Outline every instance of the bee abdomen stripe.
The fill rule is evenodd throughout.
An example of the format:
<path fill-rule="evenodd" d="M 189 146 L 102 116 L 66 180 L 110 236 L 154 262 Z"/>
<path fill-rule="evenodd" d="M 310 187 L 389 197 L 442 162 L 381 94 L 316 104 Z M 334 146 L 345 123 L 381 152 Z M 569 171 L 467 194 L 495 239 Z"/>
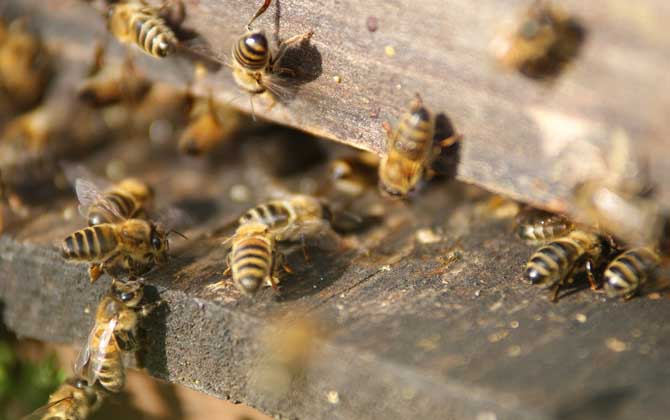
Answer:
<path fill-rule="evenodd" d="M 92 254 L 98 255 L 100 252 L 99 245 L 97 241 L 95 241 L 93 229 L 89 228 L 84 229 L 84 231 L 86 238 L 86 242 L 88 245 L 89 250 L 89 254 L 94 253 Z"/>

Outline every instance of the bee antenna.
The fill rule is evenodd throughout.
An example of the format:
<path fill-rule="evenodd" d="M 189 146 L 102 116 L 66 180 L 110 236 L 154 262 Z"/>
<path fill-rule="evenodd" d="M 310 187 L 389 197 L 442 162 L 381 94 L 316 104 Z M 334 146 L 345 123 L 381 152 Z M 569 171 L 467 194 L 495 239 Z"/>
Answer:
<path fill-rule="evenodd" d="M 251 31 L 251 24 L 260 16 L 265 12 L 270 5 L 272 0 L 264 0 L 264 4 L 259 8 L 249 21 L 246 26 L 248 31 Z"/>
<path fill-rule="evenodd" d="M 172 233 L 176 234 L 177 235 L 186 240 L 188 240 L 188 237 L 181 233 L 175 230 L 172 229 L 167 232 L 166 236 L 171 234 Z"/>

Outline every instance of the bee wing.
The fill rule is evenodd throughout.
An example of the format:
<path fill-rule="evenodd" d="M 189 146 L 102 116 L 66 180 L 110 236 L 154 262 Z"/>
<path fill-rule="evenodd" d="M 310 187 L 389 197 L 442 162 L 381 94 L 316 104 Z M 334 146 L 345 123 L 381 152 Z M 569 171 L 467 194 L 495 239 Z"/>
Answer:
<path fill-rule="evenodd" d="M 44 405 L 21 419 L 22 420 L 40 420 L 45 418 L 45 414 L 49 412 L 52 407 L 69 402 L 69 401 L 73 400 L 73 397 L 67 397 Z"/>
<path fill-rule="evenodd" d="M 77 179 L 81 178 L 89 180 L 95 184 L 99 190 L 106 190 L 112 186 L 112 182 L 103 177 L 98 176 L 82 164 L 66 161 L 60 161 L 59 164 L 68 182 L 73 186 L 75 185 Z"/>
<path fill-rule="evenodd" d="M 102 361 L 105 359 L 106 350 L 112 339 L 114 339 L 114 334 L 115 328 L 118 322 L 118 318 L 114 316 L 107 324 L 98 341 L 98 345 L 93 348 L 89 360 L 89 367 L 87 373 L 88 377 L 87 378 L 89 384 L 94 384 L 97 379 L 103 367 Z"/>
<path fill-rule="evenodd" d="M 124 220 L 125 218 L 114 203 L 106 199 L 104 195 L 95 183 L 83 178 L 77 178 L 75 182 L 75 188 L 80 205 L 79 206 L 79 212 L 83 217 L 87 217 L 89 208 L 94 204 L 103 208 L 117 219 Z"/>
<path fill-rule="evenodd" d="M 75 375 L 83 377 L 83 369 L 89 361 L 90 357 L 90 344 L 92 341 L 93 336 L 97 328 L 94 326 L 91 331 L 84 346 L 83 346 L 74 362 L 73 371 Z"/>

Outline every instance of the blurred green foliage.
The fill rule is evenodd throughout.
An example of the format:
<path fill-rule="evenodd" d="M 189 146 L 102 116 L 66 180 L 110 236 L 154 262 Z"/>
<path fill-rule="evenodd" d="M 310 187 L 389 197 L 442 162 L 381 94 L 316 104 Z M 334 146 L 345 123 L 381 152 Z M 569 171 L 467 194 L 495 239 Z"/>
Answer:
<path fill-rule="evenodd" d="M 47 401 L 48 397 L 65 378 L 65 372 L 59 368 L 57 359 L 53 354 L 42 360 L 35 362 L 23 360 L 17 355 L 16 350 L 11 341 L 5 337 L 0 336 L 0 420 L 15 420 L 35 409 Z"/>

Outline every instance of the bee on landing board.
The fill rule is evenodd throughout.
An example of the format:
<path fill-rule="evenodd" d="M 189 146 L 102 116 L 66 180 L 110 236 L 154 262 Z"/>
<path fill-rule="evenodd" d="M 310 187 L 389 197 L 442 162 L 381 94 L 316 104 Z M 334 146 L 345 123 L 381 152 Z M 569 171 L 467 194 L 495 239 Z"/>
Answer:
<path fill-rule="evenodd" d="M 99 383 L 105 390 L 116 393 L 122 391 L 125 385 L 125 368 L 123 360 L 124 354 L 133 352 L 139 349 L 138 333 L 137 329 L 140 318 L 147 315 L 155 308 L 155 304 L 139 305 L 144 295 L 143 285 L 137 281 L 125 282 L 114 281 L 109 293 L 102 298 L 96 310 L 95 323 L 89 335 L 86 343 L 75 361 L 74 373 L 86 379 L 89 384 Z"/>
<path fill-rule="evenodd" d="M 332 216 L 329 206 L 321 200 L 312 196 L 300 194 L 294 194 L 283 199 L 266 202 L 248 210 L 239 219 L 239 224 L 243 225 L 251 223 L 258 223 L 266 226 L 277 241 L 293 241 L 302 240 L 307 236 L 312 236 L 324 232 L 329 229 Z"/>
<path fill-rule="evenodd" d="M 231 239 L 232 243 L 232 248 L 227 258 L 228 268 L 224 274 L 232 273 L 233 283 L 242 294 L 250 296 L 256 294 L 262 285 L 268 285 L 277 290 L 279 280 L 275 274 L 278 266 L 283 265 L 283 255 L 277 250 L 274 236 L 265 224 L 254 222 L 249 222 L 239 226 Z M 290 273 L 290 268 L 284 265 L 284 269 Z"/>
<path fill-rule="evenodd" d="M 92 282 L 96 281 L 105 271 L 113 276 L 127 274 L 141 276 L 157 265 L 167 263 L 169 246 L 168 237 L 169 231 L 165 231 L 150 220 L 130 218 L 123 214 L 132 211 L 138 202 L 125 190 L 116 189 L 109 192 L 108 197 L 98 191 L 92 183 L 82 181 L 77 183 L 77 194 L 82 205 L 83 214 L 91 221 L 106 221 L 77 231 L 66 237 L 61 246 L 61 253 L 66 260 L 85 262 L 89 263 L 89 276 Z M 139 188 L 142 192 L 151 191 Z M 133 187 L 139 187 L 132 181 Z"/>
<path fill-rule="evenodd" d="M 582 230 L 573 230 L 567 236 L 555 240 L 539 248 L 533 253 L 525 267 L 525 276 L 531 283 L 553 289 L 552 302 L 557 301 L 559 291 L 564 286 L 573 282 L 573 275 L 584 268 L 592 289 L 596 290 L 597 286 L 594 276 L 595 270 L 610 253 L 613 246 L 609 238 L 590 232 Z"/>
<path fill-rule="evenodd" d="M 71 378 L 59 386 L 54 393 L 50 395 L 48 403 L 21 420 L 86 420 L 99 408 L 102 403 L 105 391 L 96 386 L 90 385 L 85 379 L 79 378 Z"/>
<path fill-rule="evenodd" d="M 625 251 L 610 262 L 604 272 L 604 287 L 606 292 L 609 297 L 622 297 L 626 300 L 630 299 L 638 293 L 643 286 L 653 279 L 655 272 L 661 261 L 661 257 L 653 247 L 639 247 Z"/>
<path fill-rule="evenodd" d="M 431 165 L 442 149 L 453 145 L 461 139 L 461 135 L 455 134 L 446 139 L 435 140 L 435 119 L 428 109 L 424 106 L 421 97 L 417 95 L 410 105 L 409 111 L 402 115 L 396 129 L 392 130 L 388 123 L 384 123 L 384 127 L 387 133 L 387 150 L 379 165 L 379 187 L 384 195 L 392 197 L 403 198 L 416 189 L 420 182 L 427 178 L 431 169 Z"/>
<path fill-rule="evenodd" d="M 135 45 L 148 54 L 157 58 L 163 58 L 173 53 L 177 50 L 179 42 L 173 28 L 178 27 L 185 17 L 183 2 L 177 1 L 171 5 L 166 2 L 162 7 L 154 7 L 149 5 L 143 0 L 129 0 L 109 6 L 107 21 L 109 31 L 121 42 L 125 44 Z M 173 13 L 168 9 L 172 7 L 178 11 Z"/>
<path fill-rule="evenodd" d="M 232 47 L 232 68 L 234 80 L 241 89 L 252 95 L 262 95 L 267 96 L 271 109 L 277 97 L 281 97 L 282 87 L 278 77 L 282 74 L 294 74 L 293 70 L 281 67 L 280 62 L 289 47 L 303 43 L 310 40 L 313 34 L 311 30 L 303 34 L 294 36 L 280 43 L 277 52 L 271 51 L 267 37 L 263 31 L 252 30 L 251 26 L 255 19 L 263 14 L 270 4 L 272 0 L 265 0 L 260 9 L 256 12 L 247 25 L 247 30 Z"/>
<path fill-rule="evenodd" d="M 492 42 L 493 53 L 500 64 L 506 68 L 519 71 L 526 76 L 535 79 L 540 79 L 558 75 L 565 65 L 577 55 L 586 32 L 575 19 L 559 8 L 552 5 L 547 0 L 537 0 L 520 17 L 515 27 L 504 29 Z"/>

